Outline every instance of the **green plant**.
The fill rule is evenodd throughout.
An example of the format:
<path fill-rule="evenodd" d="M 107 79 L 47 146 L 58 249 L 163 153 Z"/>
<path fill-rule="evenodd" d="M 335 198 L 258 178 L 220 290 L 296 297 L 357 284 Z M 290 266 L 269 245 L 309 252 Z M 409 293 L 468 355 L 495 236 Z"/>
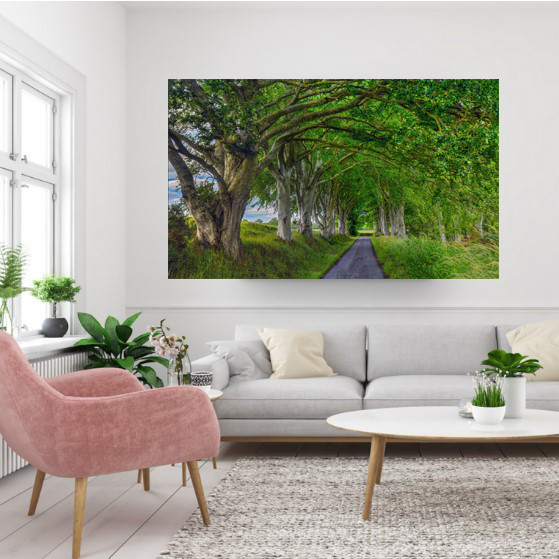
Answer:
<path fill-rule="evenodd" d="M 501 407 L 505 405 L 505 401 L 503 393 L 503 383 L 504 379 L 501 377 L 490 378 L 484 375 L 478 373 L 474 378 L 475 386 L 475 393 L 471 402 L 473 406 L 482 407 Z"/>
<path fill-rule="evenodd" d="M 21 246 L 14 248 L 8 247 L 4 244 L 0 242 L 0 329 L 7 329 L 7 322 L 10 321 L 10 331 L 13 335 L 13 326 L 8 304 L 9 300 L 18 296 L 26 290 L 22 285 L 24 268 L 27 261 L 27 257 Z"/>
<path fill-rule="evenodd" d="M 81 288 L 74 285 L 75 280 L 69 277 L 44 276 L 41 280 L 34 280 L 31 292 L 33 296 L 43 302 L 49 303 L 53 303 L 53 317 L 57 319 L 57 304 L 61 302 L 75 302 L 75 297 Z"/>
<path fill-rule="evenodd" d="M 139 312 L 124 320 L 122 324 L 113 316 L 107 317 L 104 327 L 91 315 L 87 313 L 78 313 L 78 318 L 81 324 L 91 338 L 79 340 L 74 346 L 87 348 L 91 362 L 86 369 L 113 367 L 125 369 L 136 376 L 145 384 L 153 388 L 162 387 L 163 383 L 151 365 L 156 362 L 168 368 L 168 360 L 155 354 L 155 348 L 146 345 L 151 333 L 144 333 L 129 341 L 133 332 L 132 325 L 142 313 Z"/>
<path fill-rule="evenodd" d="M 535 374 L 537 370 L 543 368 L 537 359 L 531 359 L 526 356 L 519 353 L 509 353 L 503 350 L 497 349 L 488 353 L 488 358 L 481 363 L 487 366 L 482 372 L 487 375 L 493 374 L 504 377 L 519 377 L 525 374 Z"/>

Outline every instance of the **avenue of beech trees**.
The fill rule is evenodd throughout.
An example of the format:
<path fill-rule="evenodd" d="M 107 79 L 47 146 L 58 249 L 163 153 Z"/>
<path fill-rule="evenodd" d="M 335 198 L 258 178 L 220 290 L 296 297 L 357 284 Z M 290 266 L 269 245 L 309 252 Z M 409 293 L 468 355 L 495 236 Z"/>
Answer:
<path fill-rule="evenodd" d="M 446 245 L 491 239 L 498 251 L 498 150 L 499 80 L 472 79 L 428 80 L 249 79 L 229 80 L 170 79 L 168 85 L 168 159 L 176 174 L 182 212 L 180 227 L 196 231 L 185 242 L 196 244 L 196 254 L 207 249 L 235 264 L 251 265 L 244 247 L 242 223 L 248 207 L 273 210 L 278 217 L 270 221 L 278 242 L 288 245 L 301 237 L 331 243 L 339 236 L 355 238 L 360 230 L 373 238 L 382 236 L 403 239 L 425 239 Z"/>

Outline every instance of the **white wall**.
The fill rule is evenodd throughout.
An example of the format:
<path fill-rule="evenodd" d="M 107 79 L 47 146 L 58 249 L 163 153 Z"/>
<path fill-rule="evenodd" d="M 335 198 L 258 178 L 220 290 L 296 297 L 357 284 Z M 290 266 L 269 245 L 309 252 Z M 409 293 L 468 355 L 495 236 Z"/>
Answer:
<path fill-rule="evenodd" d="M 236 319 L 284 320 L 302 318 L 318 309 L 332 309 L 336 320 L 457 320 L 480 321 L 507 320 L 507 308 L 521 308 L 510 320 L 540 317 L 537 307 L 555 308 L 545 316 L 558 316 L 559 226 L 559 176 L 556 162 L 559 151 L 559 112 L 556 105 L 559 94 L 559 5 L 555 3 L 369 3 L 197 4 L 186 7 L 137 5 L 128 18 L 128 277 L 127 304 L 130 309 L 145 309 L 145 320 L 172 315 L 175 328 L 195 341 L 195 353 L 202 352 L 202 340 L 229 335 Z M 265 280 L 167 280 L 167 166 L 166 139 L 167 79 L 180 77 L 208 78 L 269 77 L 499 78 L 501 116 L 500 247 L 500 280 Z M 417 313 L 420 309 L 474 309 L 461 313 Z M 394 316 L 393 308 L 403 309 Z"/>
<path fill-rule="evenodd" d="M 53 54 L 85 76 L 86 85 L 85 182 L 76 186 L 80 189 L 86 189 L 85 202 L 85 223 L 76 224 L 77 229 L 85 230 L 85 251 L 78 258 L 84 260 L 86 295 L 83 307 L 101 318 L 111 313 L 122 318 L 125 312 L 126 244 L 126 28 L 126 11 L 118 2 L 0 2 L 0 15 L 27 34 Z M 41 67 L 42 59 L 31 61 Z"/>

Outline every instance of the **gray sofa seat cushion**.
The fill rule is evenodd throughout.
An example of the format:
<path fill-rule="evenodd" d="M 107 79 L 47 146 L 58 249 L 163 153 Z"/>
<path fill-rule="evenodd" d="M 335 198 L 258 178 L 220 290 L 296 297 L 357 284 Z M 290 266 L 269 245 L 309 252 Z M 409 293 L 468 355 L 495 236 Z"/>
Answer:
<path fill-rule="evenodd" d="M 352 378 L 339 376 L 295 379 L 260 379 L 233 383 L 224 389 L 222 398 L 214 402 L 218 418 L 239 419 L 324 419 L 333 414 L 362 409 L 363 385 Z"/>
<path fill-rule="evenodd" d="M 324 358 L 336 374 L 351 377 L 363 383 L 366 379 L 366 327 L 362 325 L 319 325 L 315 328 L 303 327 L 322 331 L 324 336 Z M 235 329 L 235 340 L 259 340 L 258 328 L 271 325 L 248 325 L 238 324 Z M 288 327 L 298 328 L 301 326 L 293 325 Z"/>
<path fill-rule="evenodd" d="M 487 353 L 497 347 L 495 328 L 493 325 L 447 325 L 373 325 L 369 327 L 368 380 L 386 376 L 413 375 L 463 375 L 482 368 L 481 361 L 487 357 Z"/>
<path fill-rule="evenodd" d="M 381 377 L 370 382 L 366 388 L 363 405 L 364 409 L 369 409 L 393 407 L 414 406 L 457 405 L 460 399 L 469 399 L 473 396 L 474 384 L 472 377 L 465 375 L 404 375 L 398 376 Z"/>

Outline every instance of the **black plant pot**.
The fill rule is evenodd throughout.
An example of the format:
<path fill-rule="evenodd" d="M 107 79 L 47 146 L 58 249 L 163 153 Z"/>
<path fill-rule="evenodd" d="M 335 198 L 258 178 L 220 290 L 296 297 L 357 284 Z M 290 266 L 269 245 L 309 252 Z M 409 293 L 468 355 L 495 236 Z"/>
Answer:
<path fill-rule="evenodd" d="M 64 318 L 46 318 L 42 324 L 42 328 L 43 334 L 47 337 L 52 338 L 63 337 L 67 333 L 68 329 L 68 321 Z"/>

